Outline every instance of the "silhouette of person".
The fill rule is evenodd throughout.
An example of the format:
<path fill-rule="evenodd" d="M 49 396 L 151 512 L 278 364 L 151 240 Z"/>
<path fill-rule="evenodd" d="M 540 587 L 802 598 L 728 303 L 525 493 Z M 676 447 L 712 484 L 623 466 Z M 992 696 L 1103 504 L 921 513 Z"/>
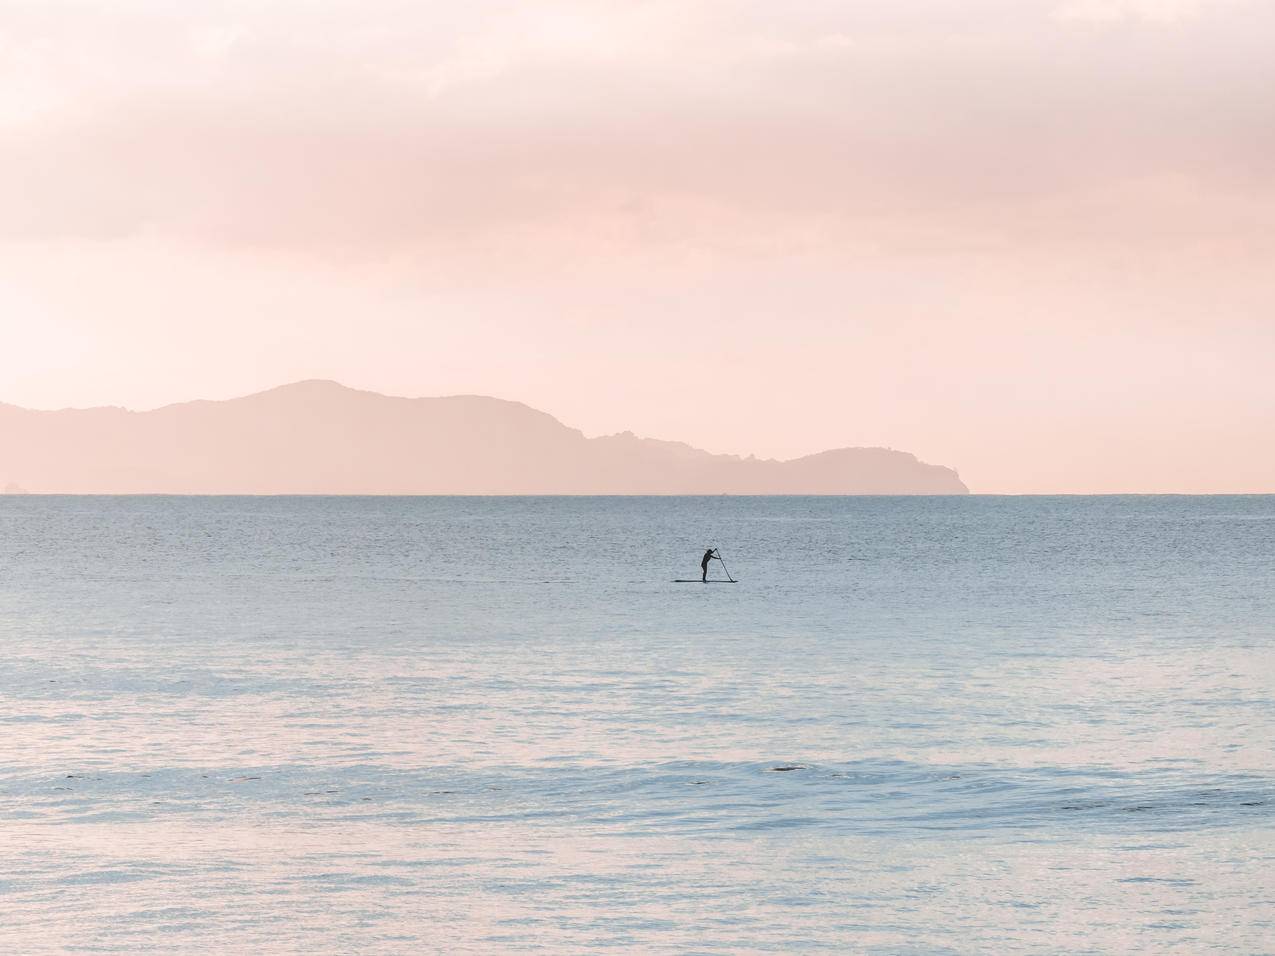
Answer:
<path fill-rule="evenodd" d="M 706 550 L 701 562 L 702 574 L 702 581 L 706 583 L 707 579 L 707 571 L 710 560 L 715 559 L 720 560 L 714 549 L 710 548 Z"/>

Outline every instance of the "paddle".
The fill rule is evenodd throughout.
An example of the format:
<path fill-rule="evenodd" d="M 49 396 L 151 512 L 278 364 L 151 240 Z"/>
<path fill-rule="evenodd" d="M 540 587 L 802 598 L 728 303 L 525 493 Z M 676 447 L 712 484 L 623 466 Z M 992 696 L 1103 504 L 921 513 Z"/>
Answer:
<path fill-rule="evenodd" d="M 721 557 L 720 550 L 716 551 L 718 560 L 722 563 L 723 570 L 727 575 L 728 579 L 734 584 L 734 579 L 730 574 L 728 569 L 726 567 L 724 561 Z"/>

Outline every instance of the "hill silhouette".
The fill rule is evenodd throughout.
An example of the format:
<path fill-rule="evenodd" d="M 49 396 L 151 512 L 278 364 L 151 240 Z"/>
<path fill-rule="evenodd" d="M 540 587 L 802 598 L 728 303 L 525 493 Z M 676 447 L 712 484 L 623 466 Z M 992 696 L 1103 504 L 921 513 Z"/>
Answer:
<path fill-rule="evenodd" d="M 320 494 L 965 494 L 969 491 L 952 469 L 922 463 L 911 454 L 882 448 L 843 448 L 785 462 L 711 454 L 681 443 L 639 438 L 628 433 L 593 439 L 522 403 L 477 396 L 407 399 L 352 389 L 331 381 L 305 381 L 226 401 L 193 401 L 142 412 L 113 407 L 40 411 L 0 404 L 0 482 L 44 493 Z"/>

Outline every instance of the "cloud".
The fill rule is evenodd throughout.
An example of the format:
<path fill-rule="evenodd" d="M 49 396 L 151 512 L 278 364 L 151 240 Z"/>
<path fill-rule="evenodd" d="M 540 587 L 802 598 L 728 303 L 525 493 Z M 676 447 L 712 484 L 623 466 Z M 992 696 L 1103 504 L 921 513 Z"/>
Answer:
<path fill-rule="evenodd" d="M 1113 22 L 1140 20 L 1155 23 L 1176 23 L 1201 15 L 1209 6 L 1218 6 L 1227 0 L 1068 0 L 1056 8 L 1055 16 L 1061 20 L 1099 22 Z"/>
<path fill-rule="evenodd" d="M 1094 223 L 1115 221 L 1135 233 L 1148 183 L 1183 182 L 1196 198 L 1181 226 L 1216 232 L 1241 193 L 1261 212 L 1273 188 L 1265 158 L 1274 146 L 1267 103 L 1275 72 L 1261 39 L 1275 29 L 1275 14 L 1257 7 L 1181 0 L 1092 0 L 1064 5 L 986 0 L 853 5 L 807 0 L 783 8 L 751 0 L 592 2 L 421 4 L 400 0 L 199 4 L 0 2 L 5 52 L 0 69 L 0 234 L 15 238 L 171 236 L 185 240 L 379 255 L 401 249 L 606 248 L 610 253 L 669 243 L 712 249 L 773 249 L 776 242 L 850 249 L 1035 242 L 1093 234 Z M 1054 17 L 1194 18 L 1190 39 L 1067 30 Z M 1101 216 L 1065 214 L 1101 203 Z"/>

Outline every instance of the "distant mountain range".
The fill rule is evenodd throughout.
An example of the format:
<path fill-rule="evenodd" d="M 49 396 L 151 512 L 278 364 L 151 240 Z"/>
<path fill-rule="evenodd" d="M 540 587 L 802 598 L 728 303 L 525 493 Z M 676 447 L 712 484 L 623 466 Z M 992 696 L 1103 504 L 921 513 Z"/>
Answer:
<path fill-rule="evenodd" d="M 342 494 L 968 494 L 954 469 L 923 463 L 911 454 L 882 448 L 843 448 L 784 462 L 712 454 L 681 443 L 639 438 L 629 432 L 593 439 L 522 403 L 475 396 L 406 399 L 352 389 L 331 381 L 304 381 L 228 401 L 193 401 L 139 413 L 116 407 L 38 411 L 0 404 L 0 488 L 50 493 Z"/>

